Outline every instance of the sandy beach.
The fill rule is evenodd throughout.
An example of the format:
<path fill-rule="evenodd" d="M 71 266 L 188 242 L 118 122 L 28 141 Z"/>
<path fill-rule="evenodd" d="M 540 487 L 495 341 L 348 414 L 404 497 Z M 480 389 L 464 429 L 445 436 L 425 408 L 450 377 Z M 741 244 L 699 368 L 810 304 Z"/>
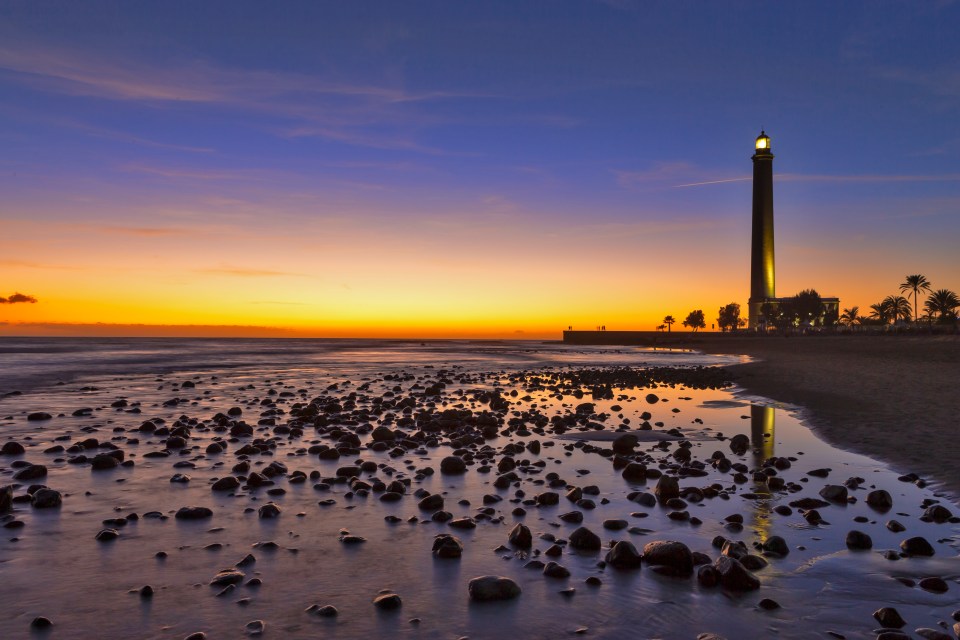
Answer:
<path fill-rule="evenodd" d="M 683 346 L 715 353 L 749 354 L 756 361 L 733 367 L 737 383 L 748 392 L 804 407 L 809 422 L 832 444 L 886 461 L 903 473 L 913 472 L 941 486 L 955 496 L 960 495 L 960 476 L 955 472 L 960 455 L 960 439 L 957 434 L 960 399 L 956 381 L 960 380 L 960 336 L 866 336 L 742 338 L 712 334 L 679 337 Z"/>

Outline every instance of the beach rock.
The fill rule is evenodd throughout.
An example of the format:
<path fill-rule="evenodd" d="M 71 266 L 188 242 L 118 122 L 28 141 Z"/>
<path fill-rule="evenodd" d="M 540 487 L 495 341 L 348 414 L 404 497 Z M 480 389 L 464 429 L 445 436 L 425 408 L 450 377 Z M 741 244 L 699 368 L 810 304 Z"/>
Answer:
<path fill-rule="evenodd" d="M 0 488 L 0 514 L 5 513 L 12 510 L 13 498 L 13 485 L 6 485 L 1 487 Z"/>
<path fill-rule="evenodd" d="M 33 412 L 27 415 L 27 421 L 40 421 L 51 420 L 52 418 L 51 414 L 44 412 Z"/>
<path fill-rule="evenodd" d="M 855 550 L 868 550 L 872 548 L 872 538 L 867 534 L 863 532 L 855 530 L 852 530 L 847 533 L 845 542 L 848 549 Z"/>
<path fill-rule="evenodd" d="M 906 623 L 896 609 L 892 607 L 885 607 L 875 611 L 872 616 L 884 627 L 894 629 L 899 629 L 906 625 Z"/>
<path fill-rule="evenodd" d="M 697 636 L 697 640 L 727 640 L 726 638 L 717 634 L 713 633 L 702 633 Z"/>
<path fill-rule="evenodd" d="M 614 452 L 620 454 L 630 454 L 638 444 L 638 439 L 636 435 L 630 434 L 624 434 L 613 440 L 612 447 Z"/>
<path fill-rule="evenodd" d="M 641 567 L 641 555 L 636 548 L 631 542 L 622 540 L 617 542 L 605 556 L 605 560 L 607 564 L 617 569 L 635 569 Z"/>
<path fill-rule="evenodd" d="M 100 531 L 96 534 L 95 539 L 101 542 L 107 542 L 112 541 L 118 538 L 120 534 L 117 530 L 108 528 Z"/>
<path fill-rule="evenodd" d="M 538 494 L 535 499 L 537 506 L 553 506 L 559 504 L 559 494 L 555 492 L 549 491 Z"/>
<path fill-rule="evenodd" d="M 598 550 L 602 547 L 601 539 L 594 533 L 585 527 L 578 527 L 570 536 L 569 541 L 571 548 L 582 550 Z"/>
<path fill-rule="evenodd" d="M 760 556 L 751 554 L 747 554 L 738 559 L 748 571 L 758 571 L 768 566 L 768 562 Z"/>
<path fill-rule="evenodd" d="M 656 506 L 657 500 L 653 494 L 648 492 L 638 492 L 628 499 L 632 501 L 648 508 Z"/>
<path fill-rule="evenodd" d="M 216 491 L 231 491 L 239 488 L 240 482 L 236 477 L 230 476 L 225 476 L 220 478 L 211 486 L 211 490 Z"/>
<path fill-rule="evenodd" d="M 464 474 L 466 471 L 466 462 L 459 456 L 447 456 L 440 462 L 440 470 L 442 474 L 455 475 Z"/>
<path fill-rule="evenodd" d="M 25 449 L 20 443 L 13 441 L 7 441 L 0 450 L 0 455 L 17 456 L 25 453 Z"/>
<path fill-rule="evenodd" d="M 472 529 L 476 528 L 476 521 L 472 517 L 466 516 L 460 518 L 454 519 L 449 521 L 448 526 L 458 529 Z"/>
<path fill-rule="evenodd" d="M 659 479 L 653 493 L 661 503 L 671 499 L 679 497 L 680 493 L 678 479 L 672 476 L 663 475 Z"/>
<path fill-rule="evenodd" d="M 42 488 L 34 492 L 31 501 L 33 507 L 38 509 L 51 508 L 56 508 L 62 506 L 62 497 L 59 491 L 48 488 Z"/>
<path fill-rule="evenodd" d="M 879 511 L 886 511 L 893 507 L 893 500 L 889 492 L 880 489 L 869 492 L 866 498 L 866 503 L 871 507 Z"/>
<path fill-rule="evenodd" d="M 489 575 L 474 578 L 469 581 L 468 586 L 468 592 L 471 599 L 475 601 L 488 601 L 507 600 L 515 598 L 520 595 L 522 591 L 518 584 L 509 578 L 498 576 Z"/>
<path fill-rule="evenodd" d="M 264 621 L 260 620 L 254 620 L 245 624 L 245 632 L 247 635 L 254 636 L 262 635 L 265 629 L 266 625 Z"/>
<path fill-rule="evenodd" d="M 684 543 L 673 541 L 652 541 L 643 546 L 643 561 L 649 565 L 659 567 L 658 572 L 670 575 L 683 576 L 690 576 L 693 572 L 693 557 L 691 551 Z"/>
<path fill-rule="evenodd" d="M 115 457 L 108 454 L 98 454 L 91 460 L 91 470 L 106 470 L 113 469 L 120 465 L 120 461 Z"/>
<path fill-rule="evenodd" d="M 273 502 L 270 502 L 259 507 L 258 512 L 258 518 L 265 519 L 275 518 L 279 516 L 281 512 L 281 508 Z"/>
<path fill-rule="evenodd" d="M 399 595 L 392 592 L 387 592 L 380 594 L 374 598 L 373 603 L 376 607 L 382 610 L 394 610 L 400 608 L 402 605 L 402 600 Z"/>
<path fill-rule="evenodd" d="M 647 468 L 645 464 L 634 462 L 630 462 L 624 468 L 621 474 L 624 479 L 630 482 L 645 482 L 646 478 Z"/>
<path fill-rule="evenodd" d="M 41 478 L 47 476 L 47 470 L 46 466 L 37 464 L 29 464 L 18 471 L 12 476 L 16 480 L 32 480 Z"/>
<path fill-rule="evenodd" d="M 520 548 L 527 549 L 532 546 L 532 535 L 528 527 L 518 522 L 509 533 L 508 538 L 510 544 Z"/>
<path fill-rule="evenodd" d="M 934 522 L 940 524 L 948 521 L 953 515 L 949 509 L 941 505 L 931 505 L 925 509 L 921 517 L 921 520 Z"/>
<path fill-rule="evenodd" d="M 819 495 L 825 500 L 832 502 L 846 502 L 848 498 L 848 490 L 846 486 L 840 485 L 827 485 L 820 490 Z"/>
<path fill-rule="evenodd" d="M 211 509 L 205 507 L 191 506 L 186 506 L 181 508 L 176 512 L 175 517 L 176 519 L 185 520 L 196 520 L 210 517 L 214 514 Z"/>
<path fill-rule="evenodd" d="M 731 438 L 728 444 L 729 447 L 732 452 L 737 455 L 742 455 L 749 449 L 750 445 L 749 437 L 743 434 L 737 434 Z"/>
<path fill-rule="evenodd" d="M 774 535 L 764 541 L 762 547 L 764 552 L 775 557 L 783 557 L 789 554 L 789 547 L 783 537 Z"/>
<path fill-rule="evenodd" d="M 234 568 L 220 570 L 208 584 L 215 586 L 222 586 L 238 584 L 242 582 L 245 576 L 244 573 Z"/>
<path fill-rule="evenodd" d="M 306 610 L 306 611 L 320 617 L 336 617 L 339 612 L 335 606 L 331 605 L 313 605 Z"/>
<path fill-rule="evenodd" d="M 901 552 L 908 556 L 925 556 L 923 557 L 933 556 L 935 552 L 931 544 L 923 537 L 917 536 L 905 540 L 900 543 Z"/>
<path fill-rule="evenodd" d="M 918 628 L 914 630 L 916 634 L 925 640 L 955 640 L 955 638 L 941 631 L 929 628 Z"/>
<path fill-rule="evenodd" d="M 432 554 L 439 558 L 450 559 L 460 558 L 463 550 L 463 542 L 458 538 L 450 534 L 438 534 L 433 541 Z"/>
<path fill-rule="evenodd" d="M 906 530 L 906 528 L 903 524 L 896 520 L 889 520 L 885 525 L 888 530 L 895 533 L 902 532 Z"/>
<path fill-rule="evenodd" d="M 547 577 L 563 579 L 570 576 L 570 572 L 562 565 L 554 561 L 550 561 L 545 566 L 542 573 Z"/>
<path fill-rule="evenodd" d="M 918 584 L 923 590 L 935 593 L 946 593 L 949 589 L 948 583 L 943 579 L 939 577 L 928 577 L 920 580 Z"/>
<path fill-rule="evenodd" d="M 429 511 L 435 511 L 443 509 L 444 505 L 444 497 L 440 494 L 432 494 L 425 497 L 419 501 L 418 506 L 419 509 Z"/>
<path fill-rule="evenodd" d="M 52 621 L 48 618 L 43 616 L 39 616 L 34 618 L 31 622 L 31 628 L 38 630 L 43 630 L 48 629 L 53 626 Z"/>
<path fill-rule="evenodd" d="M 707 564 L 699 567 L 697 574 L 697 580 L 700 585 L 707 588 L 712 588 L 717 586 L 720 582 L 720 575 L 718 570 L 711 564 Z"/>
<path fill-rule="evenodd" d="M 727 556 L 720 556 L 713 565 L 720 577 L 720 583 L 723 587 L 732 591 L 750 591 L 759 589 L 760 585 L 759 579 L 743 566 L 737 559 Z"/>
<path fill-rule="evenodd" d="M 830 505 L 829 502 L 815 498 L 807 497 L 789 502 L 790 506 L 798 509 L 805 510 L 817 509 L 822 507 L 826 507 Z"/>

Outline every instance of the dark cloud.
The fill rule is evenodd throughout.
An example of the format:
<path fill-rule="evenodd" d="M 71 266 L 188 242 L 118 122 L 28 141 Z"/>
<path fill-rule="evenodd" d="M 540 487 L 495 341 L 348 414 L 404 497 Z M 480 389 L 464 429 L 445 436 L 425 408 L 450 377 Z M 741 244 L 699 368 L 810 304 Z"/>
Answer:
<path fill-rule="evenodd" d="M 0 304 L 30 303 L 36 303 L 37 299 L 33 296 L 22 294 L 17 292 L 6 298 L 0 296 Z"/>

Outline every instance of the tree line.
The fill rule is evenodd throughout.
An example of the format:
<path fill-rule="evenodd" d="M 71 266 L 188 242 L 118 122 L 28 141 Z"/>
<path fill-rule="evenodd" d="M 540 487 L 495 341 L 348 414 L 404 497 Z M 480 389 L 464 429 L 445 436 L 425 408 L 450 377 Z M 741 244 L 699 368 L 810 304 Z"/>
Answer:
<path fill-rule="evenodd" d="M 779 329 L 788 329 L 798 327 L 817 327 L 871 325 L 887 325 L 899 322 L 920 322 L 949 324 L 957 322 L 960 309 L 960 298 L 954 291 L 947 289 L 933 290 L 930 282 L 923 274 L 906 275 L 904 282 L 899 285 L 900 295 L 891 295 L 870 306 L 871 312 L 866 316 L 860 315 L 860 306 L 843 309 L 841 314 L 836 306 L 824 304 L 823 299 L 815 289 L 806 289 L 793 296 L 762 304 L 760 311 L 762 324 Z M 719 309 L 716 324 L 722 332 L 733 331 L 746 326 L 746 320 L 740 317 L 740 304 L 731 303 Z M 681 324 L 695 332 L 706 327 L 706 318 L 703 310 L 697 309 L 690 312 Z M 677 320 L 671 315 L 667 315 L 656 330 L 669 332 Z M 920 297 L 923 292 L 927 294 L 923 307 L 924 315 L 920 315 Z M 914 298 L 912 305 L 907 296 Z"/>
<path fill-rule="evenodd" d="M 920 322 L 948 324 L 957 322 L 960 306 L 960 297 L 954 291 L 947 289 L 934 290 L 929 280 L 922 274 L 906 275 L 904 282 L 899 285 L 899 295 L 889 295 L 879 302 L 870 305 L 870 313 L 866 316 L 860 315 L 859 305 L 844 310 L 839 319 L 839 323 L 846 326 L 869 325 L 885 325 L 908 322 Z M 922 293 L 926 293 L 927 297 L 923 304 L 923 315 L 920 315 L 919 301 Z M 913 296 L 913 305 L 907 296 Z"/>
<path fill-rule="evenodd" d="M 731 303 L 719 309 L 716 325 L 720 327 L 722 331 L 731 331 L 746 326 L 746 320 L 740 317 L 740 305 L 736 303 Z M 695 332 L 706 327 L 706 316 L 702 309 L 698 309 L 690 312 L 682 323 L 683 326 L 688 327 Z M 663 323 L 657 327 L 658 331 L 666 330 L 670 332 L 672 325 L 676 323 L 676 319 L 671 315 L 664 317 Z"/>

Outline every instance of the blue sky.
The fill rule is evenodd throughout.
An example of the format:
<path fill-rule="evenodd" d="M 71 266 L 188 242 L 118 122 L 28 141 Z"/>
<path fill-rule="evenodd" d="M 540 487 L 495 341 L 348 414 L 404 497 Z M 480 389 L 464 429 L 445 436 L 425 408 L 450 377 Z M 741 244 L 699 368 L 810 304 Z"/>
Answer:
<path fill-rule="evenodd" d="M 616 287 L 671 278 L 682 282 L 688 298 L 657 293 L 671 305 L 703 305 L 740 295 L 745 303 L 752 140 L 763 126 L 774 141 L 780 295 L 811 285 L 863 307 L 895 289 L 905 273 L 923 272 L 938 286 L 960 289 L 956 244 L 960 229 L 960 6 L 955 2 L 613 2 L 0 2 L 0 222 L 9 230 L 0 241 L 0 271 L 12 287 L 49 289 L 49 268 L 70 265 L 91 274 L 128 265 L 131 256 L 115 250 L 116 242 L 133 237 L 154 258 L 177 252 L 176 235 L 255 236 L 309 271 L 310 247 L 282 250 L 306 229 L 347 258 L 411 264 L 434 253 L 456 262 L 450 243 L 462 243 L 474 276 L 486 258 L 504 267 L 501 276 L 530 269 L 522 251 L 563 252 L 562 266 L 602 278 L 616 270 Z M 290 273 L 294 266 L 216 253 L 208 242 L 209 265 L 185 256 L 194 272 Z M 66 239 L 79 235 L 100 259 L 71 253 Z M 166 276 L 146 274 L 143 282 L 164 291 Z M 317 270 L 349 270 L 342 263 L 317 265 Z M 635 260 L 613 261 L 606 255 L 632 253 Z M 508 297 L 523 297 L 519 283 Z"/>

